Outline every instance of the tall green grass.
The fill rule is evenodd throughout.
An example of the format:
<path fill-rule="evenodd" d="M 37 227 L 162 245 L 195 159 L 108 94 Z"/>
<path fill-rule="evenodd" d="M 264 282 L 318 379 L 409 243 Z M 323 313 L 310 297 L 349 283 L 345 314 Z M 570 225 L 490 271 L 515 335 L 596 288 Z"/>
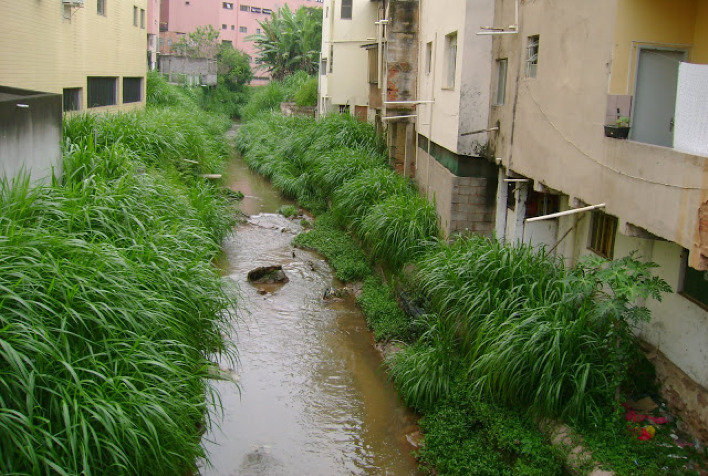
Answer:
<path fill-rule="evenodd" d="M 478 395 L 510 405 L 525 406 L 536 414 L 580 421 L 599 417 L 610 408 L 626 374 L 629 358 L 638 348 L 630 325 L 648 316 L 647 309 L 634 303 L 636 298 L 659 297 L 669 288 L 664 281 L 650 275 L 651 264 L 641 263 L 632 257 L 609 263 L 596 259 L 583 261 L 577 268 L 565 270 L 561 262 L 525 245 L 509 246 L 481 237 L 461 238 L 452 244 L 439 244 L 418 262 L 417 285 L 433 311 L 441 317 L 437 324 L 449 329 L 446 333 L 456 336 L 456 350 Z M 394 361 L 394 376 L 399 372 Z M 419 374 L 420 381 L 428 377 Z"/>
<path fill-rule="evenodd" d="M 229 328 L 230 309 L 235 305 L 233 295 L 211 264 L 233 222 L 227 201 L 211 186 L 194 174 L 219 167 L 224 155 L 215 124 L 195 117 L 180 118 L 178 112 L 171 108 L 113 116 L 78 116 L 66 122 L 64 182 L 31 189 L 28 178 L 0 181 L 0 442 L 0 474 L 120 475 L 137 474 L 173 475 L 189 473 L 204 452 L 200 443 L 202 431 L 209 426 L 209 409 L 218 399 L 208 382 L 221 375 L 212 371 L 214 356 L 234 357 L 222 336 Z M 198 158 L 197 170 L 182 169 L 181 157 Z"/>

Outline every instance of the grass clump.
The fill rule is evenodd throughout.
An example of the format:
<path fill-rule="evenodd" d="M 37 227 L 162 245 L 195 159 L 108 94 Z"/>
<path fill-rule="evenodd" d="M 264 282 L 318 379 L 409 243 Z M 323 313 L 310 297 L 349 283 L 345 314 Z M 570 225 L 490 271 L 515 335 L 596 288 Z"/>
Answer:
<path fill-rule="evenodd" d="M 318 79 L 313 76 L 298 89 L 293 98 L 296 105 L 301 107 L 308 106 L 314 106 L 317 104 L 318 88 Z"/>
<path fill-rule="evenodd" d="M 294 244 L 302 248 L 315 250 L 323 254 L 335 270 L 337 279 L 345 282 L 361 280 L 370 275 L 371 271 L 367 258 L 362 251 L 348 234 L 336 228 L 327 213 L 318 217 L 312 230 L 298 235 L 294 238 Z"/>
<path fill-rule="evenodd" d="M 357 299 L 357 303 L 361 308 L 369 325 L 374 332 L 374 336 L 377 341 L 400 340 L 407 340 L 410 334 L 410 319 L 399 307 L 391 287 L 385 284 L 378 277 L 368 276 L 364 282 L 361 295 Z"/>
<path fill-rule="evenodd" d="M 282 215 L 287 218 L 289 218 L 294 217 L 299 215 L 299 211 L 297 207 L 293 205 L 284 205 L 279 208 L 278 213 Z"/>
<path fill-rule="evenodd" d="M 412 261 L 426 249 L 426 244 L 440 234 L 437 222 L 437 215 L 434 206 L 424 198 L 418 195 L 394 195 L 373 206 L 363 219 L 361 223 L 360 233 L 364 242 L 371 251 L 372 257 L 388 263 L 395 268 L 399 267 L 408 262 Z"/>

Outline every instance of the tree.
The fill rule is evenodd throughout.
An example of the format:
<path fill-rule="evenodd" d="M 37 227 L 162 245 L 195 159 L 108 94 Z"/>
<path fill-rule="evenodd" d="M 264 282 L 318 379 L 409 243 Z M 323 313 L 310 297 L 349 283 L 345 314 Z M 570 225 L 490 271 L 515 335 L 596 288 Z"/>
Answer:
<path fill-rule="evenodd" d="M 322 8 L 302 7 L 294 13 L 286 5 L 272 15 L 271 19 L 259 23 L 262 30 L 262 34 L 250 35 L 248 39 L 253 40 L 258 54 L 257 58 L 265 70 L 269 72 L 275 80 L 280 80 L 297 71 L 304 71 L 309 74 L 316 74 L 318 69 L 318 60 L 321 46 L 322 28 Z"/>
<path fill-rule="evenodd" d="M 197 27 L 195 31 L 181 37 L 174 45 L 174 49 L 181 54 L 191 57 L 204 58 L 212 58 L 218 51 L 217 40 L 219 36 L 219 32 L 211 25 L 206 25 L 201 27 Z"/>
<path fill-rule="evenodd" d="M 218 82 L 220 86 L 223 85 L 231 91 L 241 91 L 244 85 L 248 83 L 252 80 L 253 76 L 248 55 L 242 51 L 234 49 L 231 45 L 222 43 L 217 54 L 218 68 Z"/>

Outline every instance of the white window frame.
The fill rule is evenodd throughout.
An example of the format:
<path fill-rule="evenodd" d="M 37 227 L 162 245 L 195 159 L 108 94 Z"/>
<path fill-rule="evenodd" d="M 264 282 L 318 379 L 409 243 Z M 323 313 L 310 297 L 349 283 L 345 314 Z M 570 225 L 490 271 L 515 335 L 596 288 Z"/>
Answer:
<path fill-rule="evenodd" d="M 497 65 L 496 72 L 497 70 L 496 92 L 495 90 L 494 104 L 496 106 L 503 106 L 506 102 L 506 92 L 508 69 L 508 58 L 501 58 L 496 60 Z"/>

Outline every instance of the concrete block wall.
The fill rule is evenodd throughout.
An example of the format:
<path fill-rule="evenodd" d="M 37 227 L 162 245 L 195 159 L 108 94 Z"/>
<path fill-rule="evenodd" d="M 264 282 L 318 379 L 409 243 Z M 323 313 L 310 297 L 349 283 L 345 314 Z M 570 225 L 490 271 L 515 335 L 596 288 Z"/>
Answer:
<path fill-rule="evenodd" d="M 442 231 L 448 237 L 456 233 L 476 233 L 491 237 L 494 227 L 494 217 L 496 181 L 490 178 L 472 177 L 458 177 L 451 172 L 423 150 L 418 148 L 418 155 L 416 163 L 415 176 L 420 193 L 427 196 L 430 201 L 434 203 L 437 211 Z"/>

